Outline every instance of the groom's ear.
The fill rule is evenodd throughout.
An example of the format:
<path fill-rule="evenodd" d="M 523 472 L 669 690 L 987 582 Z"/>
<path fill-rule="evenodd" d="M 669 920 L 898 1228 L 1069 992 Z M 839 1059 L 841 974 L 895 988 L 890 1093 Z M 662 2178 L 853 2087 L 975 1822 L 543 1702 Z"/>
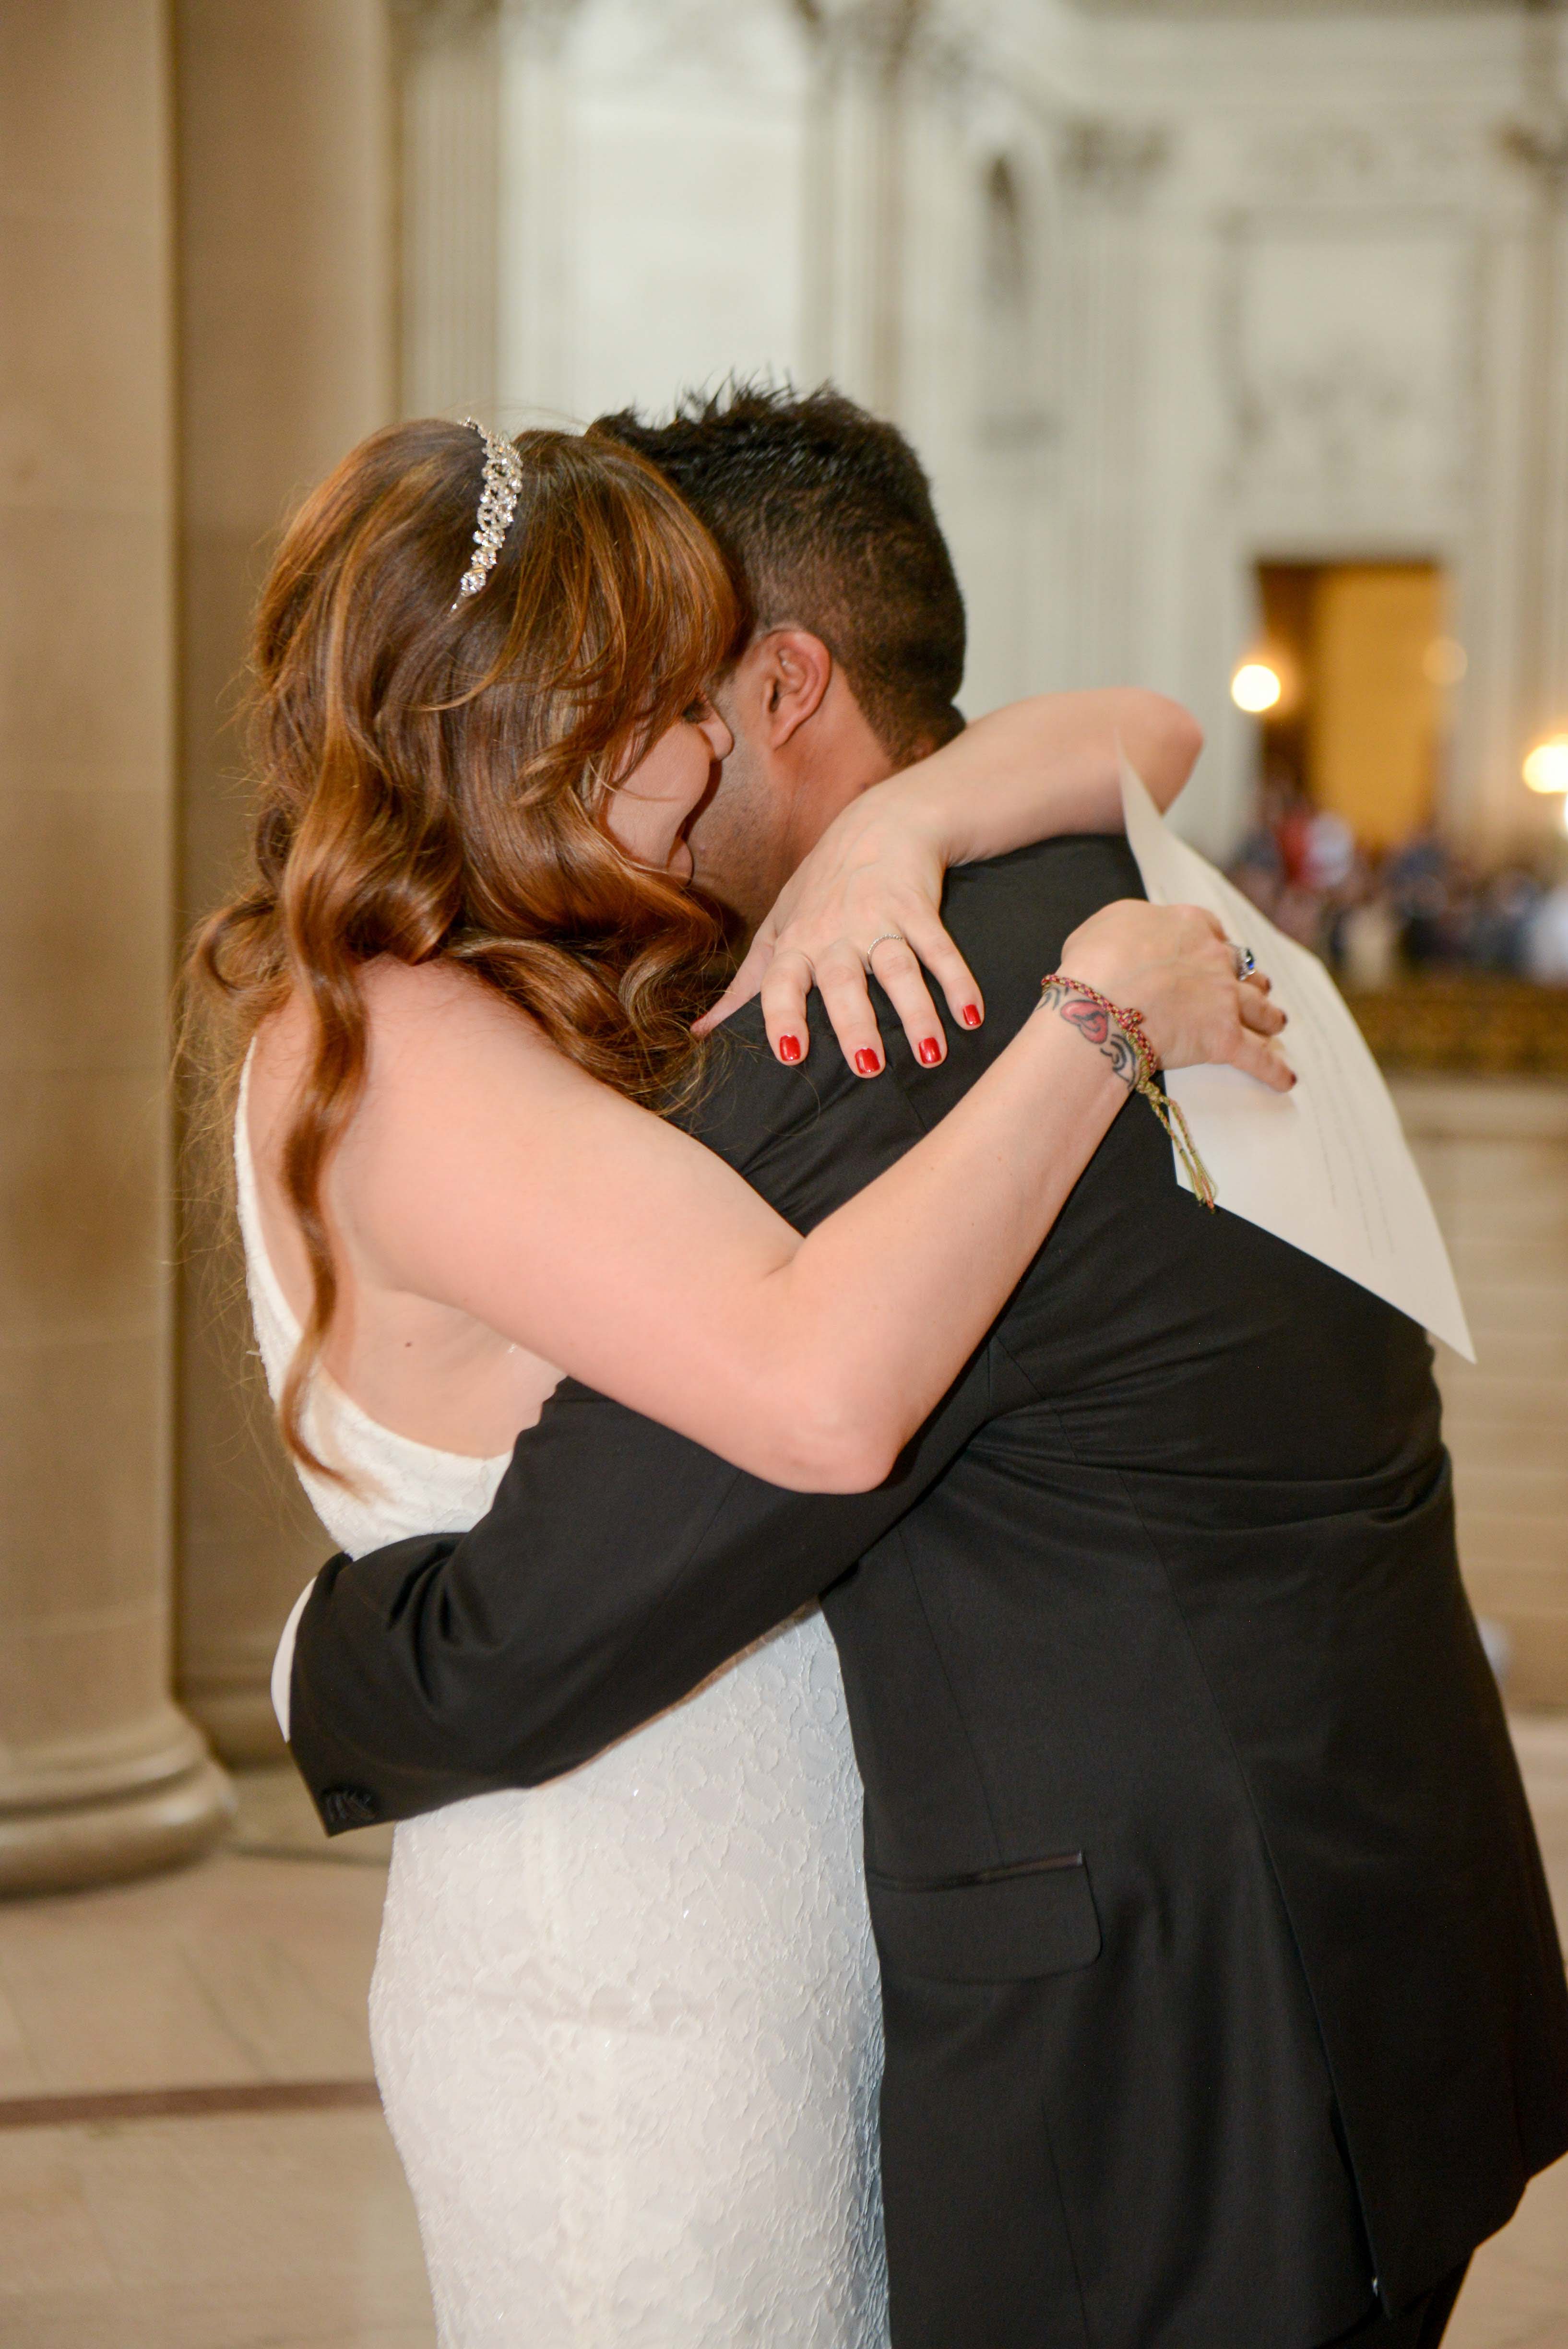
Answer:
<path fill-rule="evenodd" d="M 761 714 L 769 749 L 781 750 L 820 707 L 833 678 L 833 655 L 822 638 L 802 628 L 786 626 L 771 630 L 755 648 Z"/>

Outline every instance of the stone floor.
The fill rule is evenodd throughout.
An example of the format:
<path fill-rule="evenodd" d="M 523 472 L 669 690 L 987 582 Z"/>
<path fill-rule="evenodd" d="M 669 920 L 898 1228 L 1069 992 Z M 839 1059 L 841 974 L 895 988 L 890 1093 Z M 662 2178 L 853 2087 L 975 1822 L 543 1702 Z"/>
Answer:
<path fill-rule="evenodd" d="M 8 2349 L 431 2349 L 433 2334 L 410 2204 L 373 2095 L 363 2007 L 381 1898 L 384 1847 L 375 1833 L 325 1847 L 289 1772 L 248 1778 L 234 1840 L 202 1867 L 153 1882 L 0 1909 L 0 2341 Z M 1480 2251 L 1449 2336 L 1449 2349 L 1568 2349 L 1568 2161 L 1537 2182 L 1511 2227 Z M 1517 1735 L 1563 1917 L 1568 1920 L 1568 1719 L 1522 1718 Z"/>
<path fill-rule="evenodd" d="M 431 2349 L 434 2336 L 410 2201 L 374 2095 L 364 2007 L 384 1888 L 384 1830 L 326 1845 L 290 1770 L 247 1775 L 233 1841 L 200 1868 L 138 1885 L 0 1908 L 0 2342 L 7 2349 Z M 163 2117 L 146 2108 L 185 2089 L 207 2092 L 195 2109 Z M 267 2109 L 304 2084 L 325 2100 L 319 2109 Z M 70 2126 L 36 2126 L 54 2109 L 68 2115 Z"/>
<path fill-rule="evenodd" d="M 1511 2225 L 1479 2251 L 1445 2342 L 1445 2349 L 1568 2349 L 1568 2159 L 1535 2180 Z M 1559 1923 L 1568 1937 L 1568 1716 L 1521 1715 L 1514 1722 L 1515 1737 L 1550 1877 Z"/>

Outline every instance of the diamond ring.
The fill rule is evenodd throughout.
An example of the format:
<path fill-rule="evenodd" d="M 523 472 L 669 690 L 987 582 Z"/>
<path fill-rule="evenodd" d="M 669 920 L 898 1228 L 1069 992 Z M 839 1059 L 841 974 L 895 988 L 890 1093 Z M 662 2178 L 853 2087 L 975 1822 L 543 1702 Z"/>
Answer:
<path fill-rule="evenodd" d="M 1256 959 L 1251 948 L 1235 941 L 1228 941 L 1232 957 L 1235 976 L 1238 981 L 1243 980 L 1254 974 L 1257 968 Z"/>
<path fill-rule="evenodd" d="M 873 958 L 877 947 L 890 940 L 902 944 L 908 944 L 902 934 L 895 932 L 886 932 L 878 935 L 866 950 L 866 964 L 868 970 L 873 968 Z"/>

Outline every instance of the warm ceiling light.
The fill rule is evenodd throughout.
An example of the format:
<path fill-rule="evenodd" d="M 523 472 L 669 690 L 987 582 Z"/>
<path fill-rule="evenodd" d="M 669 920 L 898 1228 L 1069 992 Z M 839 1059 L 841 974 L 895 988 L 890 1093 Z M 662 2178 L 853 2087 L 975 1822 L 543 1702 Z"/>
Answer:
<path fill-rule="evenodd" d="M 1468 670 L 1468 656 L 1462 645 L 1452 636 L 1439 636 L 1429 643 L 1423 657 L 1423 670 L 1428 681 L 1438 688 L 1453 688 L 1462 680 Z"/>
<path fill-rule="evenodd" d="M 1530 789 L 1540 793 L 1568 792 L 1568 736 L 1559 735 L 1538 744 L 1530 751 L 1523 763 L 1523 780 Z"/>
<path fill-rule="evenodd" d="M 1231 688 L 1231 698 L 1238 708 L 1251 714 L 1260 714 L 1273 708 L 1282 698 L 1282 680 L 1275 669 L 1263 662 L 1248 662 L 1240 667 L 1232 678 Z"/>

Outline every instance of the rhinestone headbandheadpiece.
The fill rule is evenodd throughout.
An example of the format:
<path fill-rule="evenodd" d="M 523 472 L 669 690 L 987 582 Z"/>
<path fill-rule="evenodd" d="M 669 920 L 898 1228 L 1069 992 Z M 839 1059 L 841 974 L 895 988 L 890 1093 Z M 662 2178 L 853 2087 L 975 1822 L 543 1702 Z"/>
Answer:
<path fill-rule="evenodd" d="M 491 431 L 470 417 L 461 421 L 479 432 L 485 447 L 485 461 L 473 543 L 475 550 L 451 609 L 456 610 L 462 600 L 480 592 L 496 561 L 515 509 L 523 481 L 523 469 L 515 450 L 507 438 Z"/>

